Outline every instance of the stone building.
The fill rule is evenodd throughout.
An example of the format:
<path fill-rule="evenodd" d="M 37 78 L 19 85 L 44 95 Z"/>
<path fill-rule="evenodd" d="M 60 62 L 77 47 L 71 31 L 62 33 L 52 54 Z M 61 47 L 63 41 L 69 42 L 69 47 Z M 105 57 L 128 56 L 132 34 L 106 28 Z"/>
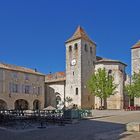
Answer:
<path fill-rule="evenodd" d="M 62 108 L 64 103 L 65 93 L 65 80 L 66 82 L 65 73 L 63 72 L 56 72 L 58 73 L 46 75 L 45 80 L 45 102 L 46 100 L 45 106 L 50 106 L 50 105 L 58 108 Z"/>
<path fill-rule="evenodd" d="M 124 92 L 124 87 L 126 79 L 125 68 L 126 66 L 127 65 L 117 60 L 114 60 L 100 57 L 96 57 L 96 63 L 95 70 L 98 70 L 100 68 L 105 68 L 108 73 L 109 74 L 113 75 L 114 79 L 114 83 L 118 86 L 117 87 L 115 91 L 115 94 L 110 96 L 107 100 L 106 104 L 108 109 L 123 109 L 125 105 L 126 106 L 125 102 L 126 104 L 128 99 L 125 95 Z M 95 97 L 95 102 L 97 103 L 95 103 L 99 109 L 100 101 L 99 103 L 99 98 L 97 97 Z"/>
<path fill-rule="evenodd" d="M 0 64 L 0 110 L 3 109 L 43 109 L 44 107 L 44 89 L 45 75 L 44 75 L 40 73 L 35 70 L 29 69 L 22 67 L 12 65 L 1 63 Z"/>
<path fill-rule="evenodd" d="M 71 104 L 75 104 L 76 105 L 80 108 L 91 108 L 95 106 L 99 107 L 100 103 L 98 98 L 90 94 L 86 86 L 87 81 L 94 72 L 99 68 L 106 68 L 106 70 L 111 72 L 111 74 L 113 74 L 115 78 L 115 84 L 117 84 L 116 94 L 110 97 L 107 101 L 107 108 L 110 109 L 122 109 L 125 105 L 125 96 L 123 92 L 124 85 L 125 79 L 126 81 L 125 70 L 126 64 L 123 63 L 119 61 L 115 60 L 108 59 L 96 56 L 96 46 L 95 42 L 91 40 L 83 29 L 79 26 L 71 38 L 66 41 L 66 68 L 65 77 L 63 77 L 63 81 L 62 82 L 60 77 L 54 80 L 47 78 L 55 76 L 52 74 L 46 76 L 46 89 L 50 89 L 46 91 L 46 94 L 52 97 L 46 97 L 55 99 L 50 104 L 52 105 L 54 101 L 56 104 L 55 98 L 57 98 L 56 93 L 57 95 L 57 91 L 61 97 L 61 101 L 65 104 L 64 105 L 68 106 L 64 99 L 69 96 L 72 100 Z"/>
<path fill-rule="evenodd" d="M 131 65 L 132 69 L 131 67 L 132 72 L 132 76 L 134 72 L 138 73 L 140 70 L 140 41 L 137 42 L 137 43 L 132 46 L 131 51 Z M 134 105 L 136 105 L 140 106 L 140 98 L 135 98 L 134 101 Z"/>
<path fill-rule="evenodd" d="M 59 72 L 52 74 L 45 75 L 34 70 L 22 67 L 1 63 L 0 64 L 0 109 L 42 109 L 50 105 L 62 109 L 65 105 L 66 107 L 74 105 L 80 108 L 92 108 L 96 106 L 98 109 L 100 106 L 100 102 L 99 98 L 90 93 L 87 88 L 87 81 L 93 73 L 94 73 L 100 68 L 105 68 L 108 73 L 113 75 L 115 83 L 117 87 L 115 91 L 115 95 L 110 96 L 106 102 L 106 107 L 109 109 L 123 109 L 127 102 L 127 99 L 124 93 L 124 84 L 126 80 L 126 76 L 125 71 L 126 64 L 117 60 L 114 60 L 96 56 L 96 43 L 90 39 L 84 30 L 79 26 L 73 35 L 65 42 L 66 46 L 66 72 Z M 140 60 L 140 41 L 132 49 L 132 66 L 134 71 L 140 68 L 139 62 Z"/>

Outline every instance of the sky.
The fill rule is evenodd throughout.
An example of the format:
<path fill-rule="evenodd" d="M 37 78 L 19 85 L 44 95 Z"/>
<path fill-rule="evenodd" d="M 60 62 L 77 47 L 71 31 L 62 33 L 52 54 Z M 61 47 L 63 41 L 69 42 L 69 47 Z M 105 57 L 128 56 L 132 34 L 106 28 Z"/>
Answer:
<path fill-rule="evenodd" d="M 122 61 L 128 65 L 126 71 L 129 75 L 131 70 L 131 48 L 140 38 L 140 0 L 5 0 L 1 0 L 0 3 L 0 62 L 36 69 L 41 72 L 47 74 L 51 72 L 65 71 L 65 42 L 68 38 L 72 36 L 76 29 L 78 25 L 81 25 L 90 37 L 97 45 L 97 55 L 103 57 Z"/>

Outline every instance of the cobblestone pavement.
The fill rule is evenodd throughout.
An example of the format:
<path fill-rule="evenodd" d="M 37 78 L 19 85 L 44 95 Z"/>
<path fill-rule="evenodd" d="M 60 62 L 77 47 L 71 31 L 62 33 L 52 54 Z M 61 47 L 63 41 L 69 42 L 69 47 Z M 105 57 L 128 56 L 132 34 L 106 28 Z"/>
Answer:
<path fill-rule="evenodd" d="M 94 110 L 93 113 L 94 114 L 93 119 L 79 121 L 81 122 L 76 124 L 71 124 L 64 126 L 59 126 L 47 127 L 44 129 L 39 129 L 37 128 L 29 130 L 9 130 L 1 128 L 0 129 L 0 140 L 119 140 L 117 139 L 124 140 L 140 140 L 140 133 L 132 132 L 125 132 L 125 124 L 134 121 L 140 121 L 140 111 L 117 111 L 109 110 L 111 111 L 105 110 L 101 111 L 97 110 Z"/>

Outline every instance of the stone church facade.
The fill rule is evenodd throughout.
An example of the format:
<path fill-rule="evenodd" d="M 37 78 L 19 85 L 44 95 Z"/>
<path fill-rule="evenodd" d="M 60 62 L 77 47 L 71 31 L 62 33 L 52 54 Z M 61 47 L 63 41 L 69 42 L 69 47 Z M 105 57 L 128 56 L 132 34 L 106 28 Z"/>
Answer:
<path fill-rule="evenodd" d="M 117 84 L 118 85 L 115 92 L 117 94 L 110 96 L 111 97 L 107 99 L 107 108 L 110 109 L 123 109 L 127 102 L 127 99 L 123 91 L 124 91 L 124 86 L 126 78 L 126 75 L 125 70 L 126 64 L 117 60 L 113 60 L 96 56 L 96 46 L 95 42 L 91 40 L 83 29 L 79 26 L 71 38 L 66 41 L 66 70 L 65 75 L 63 78 L 63 83 L 61 78 L 55 74 L 46 75 L 46 97 L 50 96 L 50 94 L 48 91 L 50 88 L 54 96 L 50 98 L 54 98 L 53 102 L 54 101 L 58 98 L 60 99 L 60 104 L 65 104 L 66 106 L 70 105 L 65 101 L 66 97 L 68 97 L 72 99 L 72 100 L 70 104 L 74 104 L 80 108 L 91 108 L 96 106 L 98 109 L 100 105 L 100 100 L 89 92 L 86 85 L 87 85 L 87 81 L 93 73 L 97 71 L 100 68 L 104 68 L 108 71 L 114 76 L 115 84 Z M 58 95 L 58 91 L 60 91 L 59 93 Z M 50 105 L 48 104 L 46 103 L 46 105 Z M 60 85 L 61 82 L 61 87 Z"/>

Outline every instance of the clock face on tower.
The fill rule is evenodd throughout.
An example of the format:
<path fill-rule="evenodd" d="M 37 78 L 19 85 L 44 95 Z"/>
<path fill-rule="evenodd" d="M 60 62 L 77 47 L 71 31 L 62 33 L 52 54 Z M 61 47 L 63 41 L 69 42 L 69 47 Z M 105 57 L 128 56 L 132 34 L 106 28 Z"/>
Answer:
<path fill-rule="evenodd" d="M 71 62 L 72 67 L 73 66 L 76 65 L 76 59 L 73 59 Z"/>

